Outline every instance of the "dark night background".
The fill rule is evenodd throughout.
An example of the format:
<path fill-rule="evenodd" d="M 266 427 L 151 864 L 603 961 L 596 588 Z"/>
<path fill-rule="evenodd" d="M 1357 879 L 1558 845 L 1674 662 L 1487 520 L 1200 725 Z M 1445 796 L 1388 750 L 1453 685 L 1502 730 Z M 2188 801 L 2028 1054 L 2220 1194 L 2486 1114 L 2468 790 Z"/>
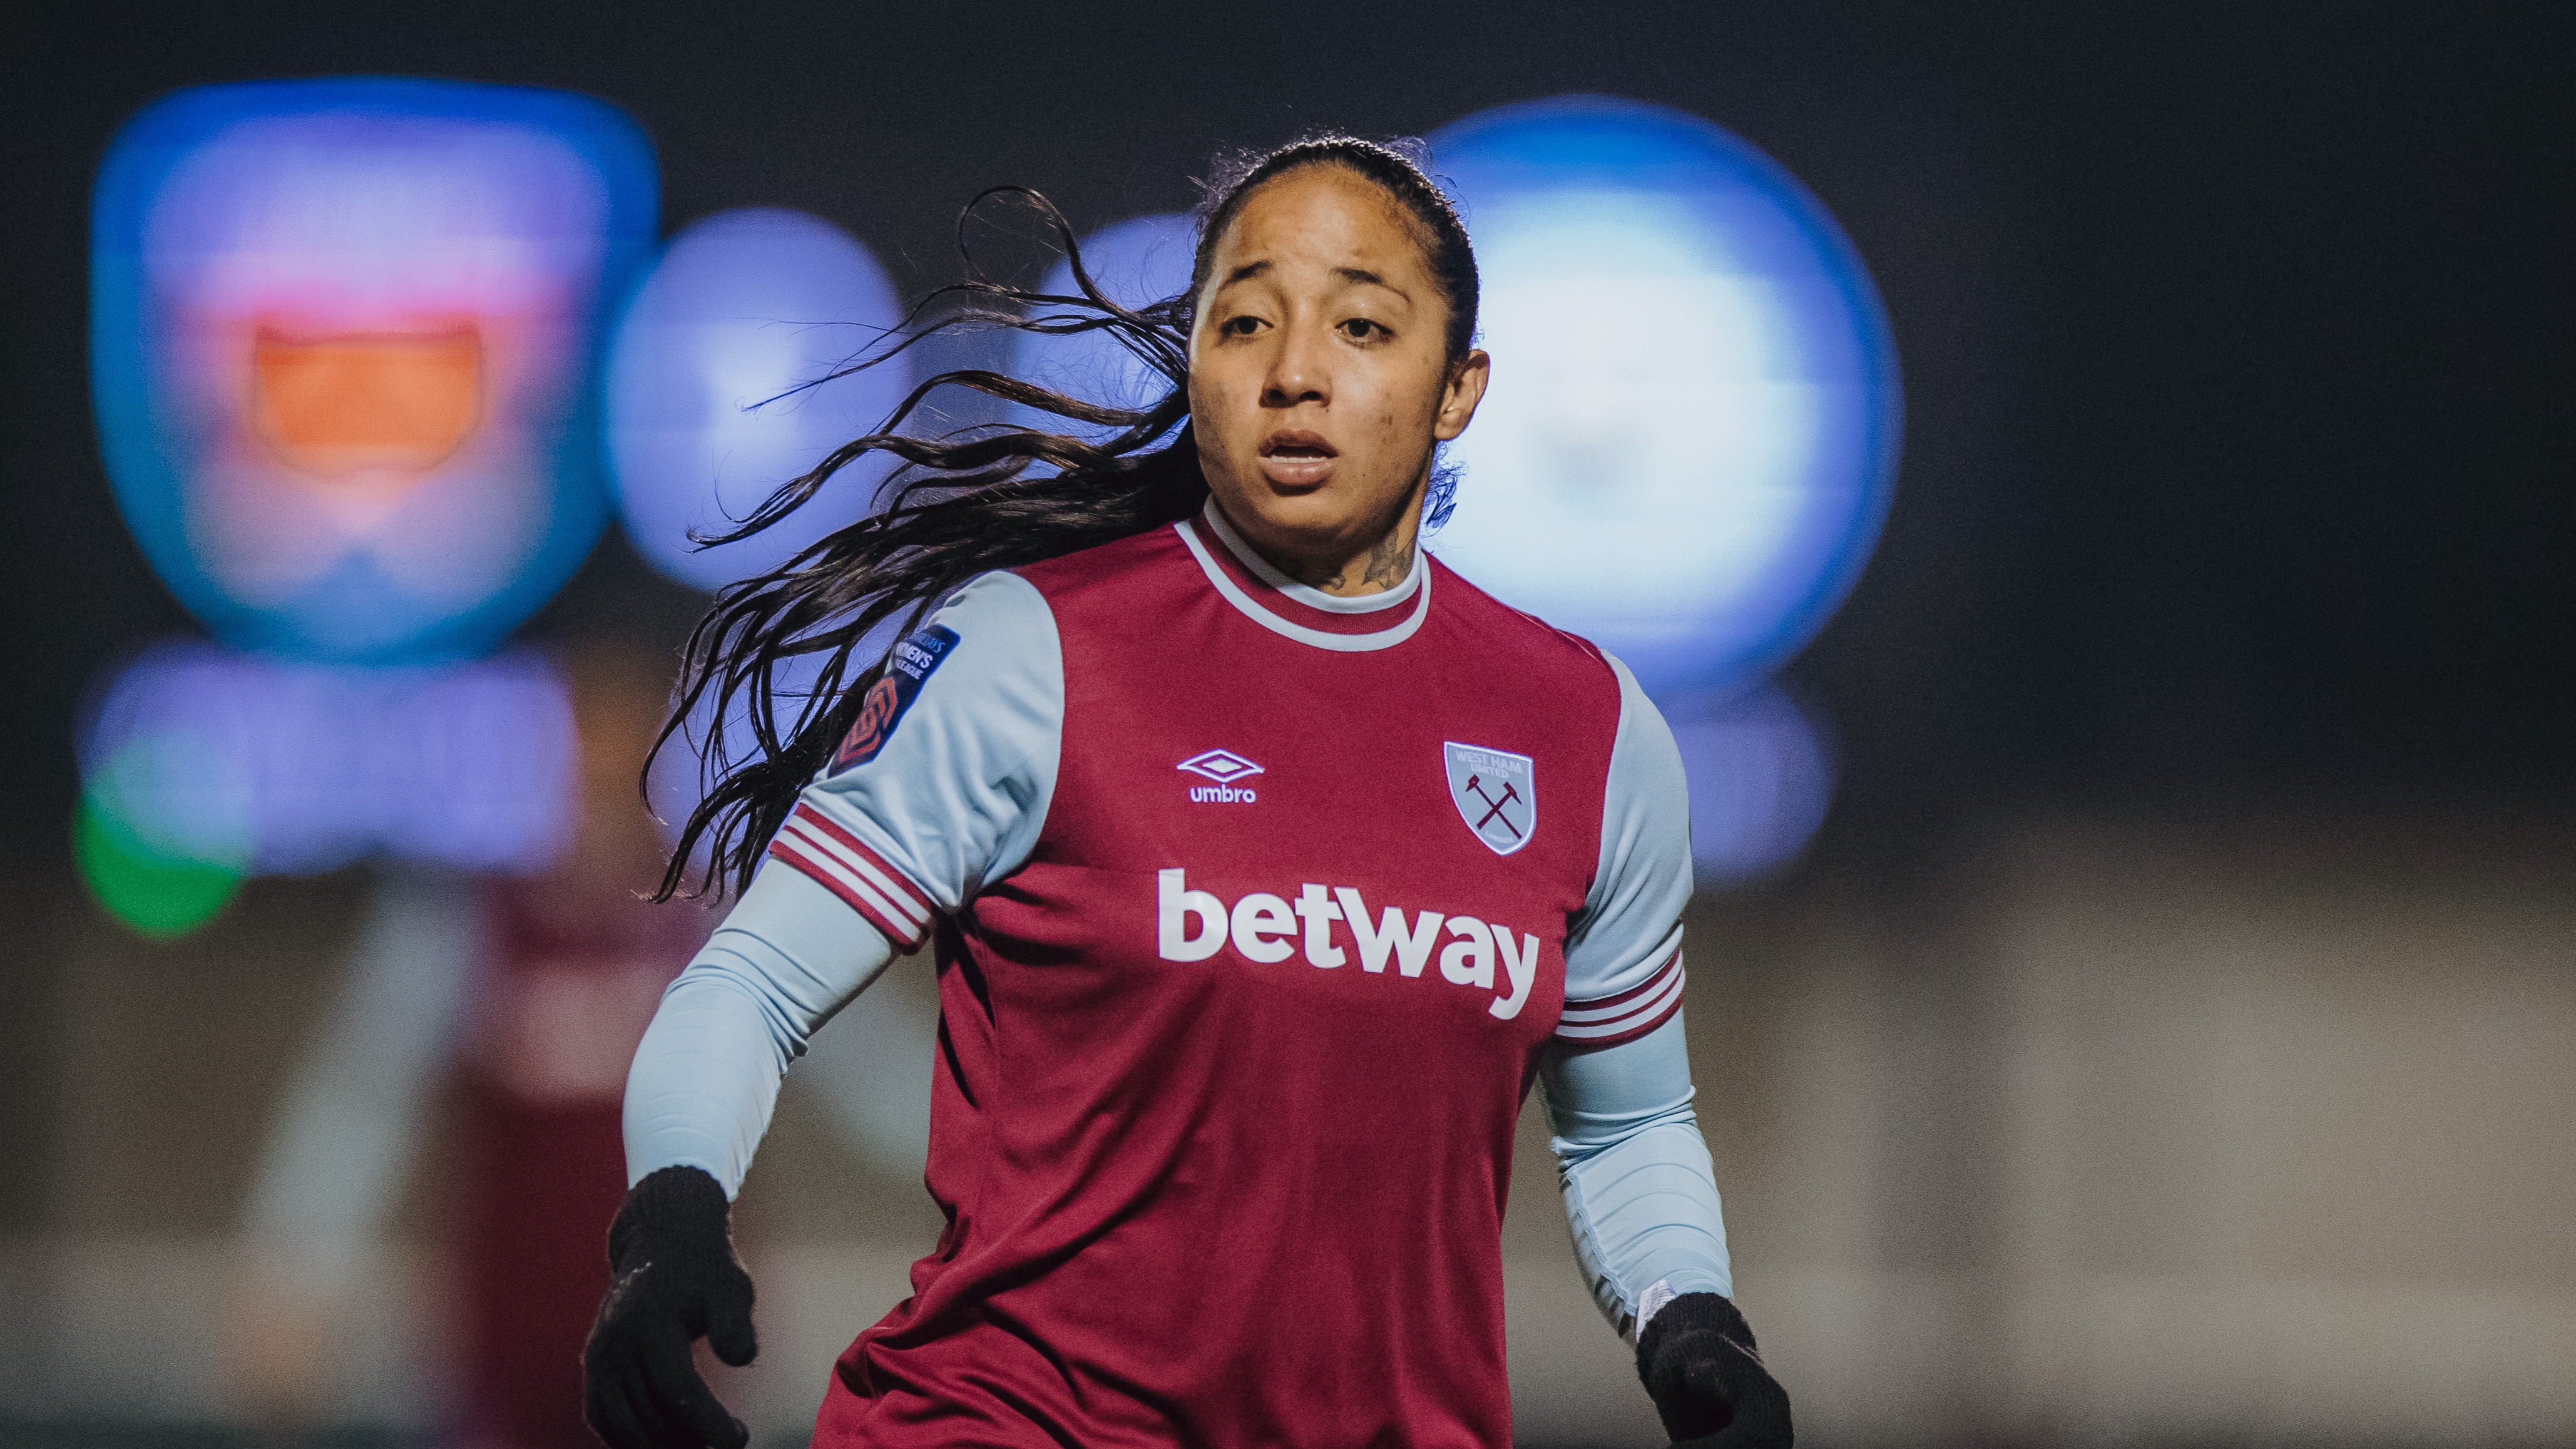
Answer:
<path fill-rule="evenodd" d="M 1370 6 L 1298 7 L 336 5 L 63 10 L 14 22 L 0 131 L 8 159 L 5 465 L 13 503 L 0 828 L 14 852 L 59 857 L 72 796 L 71 715 L 83 682 L 117 651 L 191 625 L 136 552 L 105 487 L 85 400 L 85 209 L 95 164 L 119 124 L 165 90 L 208 81 L 350 72 L 407 73 L 574 88 L 629 108 L 661 148 L 665 233 L 723 207 L 776 203 L 821 213 L 861 237 L 914 293 L 951 278 L 953 215 L 984 184 L 1033 183 L 1087 226 L 1182 204 L 1210 152 L 1321 127 L 1416 135 L 1480 107 L 1570 90 L 1604 90 L 1705 114 L 1780 158 L 1839 216 L 1883 288 L 1906 373 L 1908 421 L 1900 485 L 1882 545 L 1846 607 L 1788 676 L 1835 721 L 1846 775 L 1823 849 L 1914 854 L 1984 801 L 2229 794 L 2502 803 L 2565 799 L 2576 757 L 2576 588 L 2567 549 L 2567 112 L 2539 6 L 2408 13 L 2337 7 Z M 538 633 L 588 611 L 634 607 L 676 629 L 693 604 L 648 578 L 613 533 Z"/>

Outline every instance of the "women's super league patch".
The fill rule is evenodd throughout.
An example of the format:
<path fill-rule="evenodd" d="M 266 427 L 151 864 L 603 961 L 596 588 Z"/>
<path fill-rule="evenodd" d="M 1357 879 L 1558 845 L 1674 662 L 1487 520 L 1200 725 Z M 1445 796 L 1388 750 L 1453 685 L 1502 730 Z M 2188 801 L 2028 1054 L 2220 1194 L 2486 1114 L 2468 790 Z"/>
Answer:
<path fill-rule="evenodd" d="M 944 626 L 934 624 L 911 635 L 895 647 L 880 678 L 868 688 L 856 721 L 832 760 L 831 774 L 837 774 L 875 758 L 927 679 L 960 640 L 958 634 Z"/>

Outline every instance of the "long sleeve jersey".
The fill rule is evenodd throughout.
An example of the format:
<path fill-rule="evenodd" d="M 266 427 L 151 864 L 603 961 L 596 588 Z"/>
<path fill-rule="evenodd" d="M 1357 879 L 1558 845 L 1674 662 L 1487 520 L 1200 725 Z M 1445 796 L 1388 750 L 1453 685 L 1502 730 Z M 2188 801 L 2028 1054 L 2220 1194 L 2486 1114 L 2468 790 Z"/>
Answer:
<path fill-rule="evenodd" d="M 1395 590 L 1351 600 L 1296 586 L 1259 560 L 1212 509 L 1165 529 L 969 583 L 896 650 L 844 746 L 800 800 L 751 890 L 667 1000 L 629 1081 L 630 1171 L 688 1162 L 737 1185 L 786 1062 L 897 951 L 935 943 L 942 1003 L 927 1181 L 948 1228 L 913 1273 L 913 1294 L 843 1355 L 817 1430 L 831 1444 L 1484 1443 L 1508 1440 L 1499 1237 L 1518 1106 L 1544 1079 L 1577 1254 L 1613 1322 L 1630 1330 L 1675 1292 L 1730 1289 L 1723 1233 L 1680 1044 L 1680 911 L 1690 889 L 1684 780 L 1668 730 L 1623 667 L 1583 642 L 1500 605 L 1427 556 Z"/>

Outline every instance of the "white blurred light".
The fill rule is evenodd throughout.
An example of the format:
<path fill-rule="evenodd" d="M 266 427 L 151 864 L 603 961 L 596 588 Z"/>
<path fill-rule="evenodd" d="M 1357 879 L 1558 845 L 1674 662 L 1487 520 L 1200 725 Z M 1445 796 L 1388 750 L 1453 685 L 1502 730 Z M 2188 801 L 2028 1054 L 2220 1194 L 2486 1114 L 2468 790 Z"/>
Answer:
<path fill-rule="evenodd" d="M 819 495 L 778 525 L 738 543 L 700 550 L 691 533 L 725 533 L 781 485 L 809 471 L 837 447 L 877 429 L 911 385 L 905 356 L 807 388 L 877 346 L 902 317 L 897 295 L 875 260 L 859 243 L 821 219 L 782 208 L 727 211 L 695 224 L 673 240 L 621 319 L 612 348 L 607 390 L 607 437 L 621 513 L 639 552 L 665 574 L 707 591 L 778 566 L 800 549 L 866 514 L 889 465 L 874 456 L 839 472 Z"/>
<path fill-rule="evenodd" d="M 1493 355 L 1492 384 L 1471 427 L 1449 453 L 1466 471 L 1455 518 L 1433 543 L 1441 557 L 1491 592 L 1618 653 L 1655 695 L 1736 688 L 1786 658 L 1832 613 L 1874 542 L 1891 484 L 1899 420 L 1894 348 L 1866 271 L 1827 213 L 1792 177 L 1748 144 L 1696 116 L 1602 97 L 1575 97 L 1485 112 L 1434 136 L 1436 164 L 1464 210 L 1481 266 L 1481 342 Z"/>

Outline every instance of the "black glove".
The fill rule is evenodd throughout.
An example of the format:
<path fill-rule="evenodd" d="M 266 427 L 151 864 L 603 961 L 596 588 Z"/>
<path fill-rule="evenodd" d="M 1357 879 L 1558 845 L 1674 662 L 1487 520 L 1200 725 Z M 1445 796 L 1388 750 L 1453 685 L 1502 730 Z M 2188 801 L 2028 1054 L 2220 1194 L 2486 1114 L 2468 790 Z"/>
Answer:
<path fill-rule="evenodd" d="M 1791 1449 L 1793 1436 L 1788 1396 L 1761 1362 L 1749 1324 L 1731 1301 L 1719 1294 L 1700 1292 L 1677 1296 L 1653 1315 L 1638 1342 L 1639 1373 L 1677 1449 Z"/>
<path fill-rule="evenodd" d="M 736 1367 L 750 1363 L 757 1350 L 752 1320 L 753 1284 L 734 1254 L 729 1234 L 727 1199 L 712 1176 L 695 1167 L 669 1167 L 652 1172 L 632 1188 L 608 1232 L 612 1281 L 585 1349 L 585 1414 L 590 1428 L 613 1449 L 743 1449 L 749 1434 L 744 1424 L 730 1415 L 699 1375 L 692 1360 L 692 1340 L 704 1335 L 718 1359 Z"/>

